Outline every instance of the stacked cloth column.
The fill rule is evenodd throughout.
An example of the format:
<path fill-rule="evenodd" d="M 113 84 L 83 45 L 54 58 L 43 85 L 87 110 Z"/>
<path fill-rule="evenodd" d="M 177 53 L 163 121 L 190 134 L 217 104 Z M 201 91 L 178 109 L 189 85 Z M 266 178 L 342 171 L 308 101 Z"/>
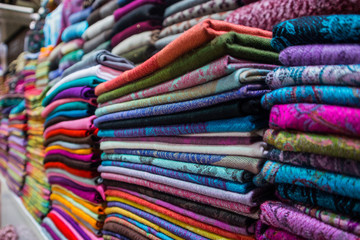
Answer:
<path fill-rule="evenodd" d="M 10 189 L 16 194 L 21 195 L 21 191 L 23 186 L 26 172 L 26 165 L 27 159 L 26 154 L 27 136 L 26 132 L 27 124 L 27 118 L 24 98 L 22 101 L 11 109 L 9 116 L 9 121 L 8 128 L 9 126 L 8 150 L 8 154 L 7 182 Z"/>
<path fill-rule="evenodd" d="M 269 184 L 275 184 L 278 201 L 270 201 L 261 205 L 261 213 L 256 235 L 260 239 L 276 239 L 270 236 L 277 236 L 283 239 L 359 239 L 360 178 L 360 126 L 359 93 L 360 74 L 359 41 L 360 37 L 359 24 L 360 15 L 332 15 L 326 16 L 305 17 L 283 22 L 274 27 L 273 33 L 272 46 L 280 52 L 280 61 L 287 67 L 279 67 L 268 74 L 266 81 L 273 90 L 262 98 L 262 105 L 271 111 L 269 124 L 271 129 L 267 130 L 263 139 L 271 146 L 267 155 L 267 160 L 259 176 L 259 180 L 264 180 Z"/>
<path fill-rule="evenodd" d="M 253 176 L 259 172 L 263 163 L 265 145 L 262 141 L 262 129 L 267 126 L 268 114 L 260 107 L 260 97 L 269 91 L 265 83 L 265 77 L 278 63 L 278 55 L 270 45 L 271 32 L 214 20 L 206 20 L 189 30 L 142 64 L 112 80 L 99 85 L 96 89 L 99 105 L 96 111 L 95 125 L 99 128 L 98 136 L 103 137 L 99 148 L 104 151 L 101 165 L 98 170 L 106 186 L 107 215 L 103 231 L 104 239 L 119 238 L 142 239 L 148 236 L 155 239 L 253 239 L 254 223 L 259 216 L 259 205 L 272 194 L 271 188 L 256 188 L 252 182 Z"/>
<path fill-rule="evenodd" d="M 35 87 L 39 89 L 45 89 L 49 82 L 48 74 L 49 74 L 51 62 L 48 58 L 50 54 L 54 47 L 55 46 L 49 46 L 47 47 L 42 47 L 39 54 L 38 59 L 36 70 L 36 82 Z"/>
<path fill-rule="evenodd" d="M 98 177 L 97 168 L 100 162 L 100 156 L 98 143 L 96 135 L 97 130 L 93 123 L 96 100 L 94 93 L 95 86 L 112 78 L 133 67 L 129 62 L 122 58 L 116 57 L 105 51 L 96 52 L 88 58 L 73 65 L 63 73 L 61 79 L 48 90 L 42 104 L 45 108 L 41 114 L 46 119 L 44 124 L 45 152 L 44 166 L 52 192 L 50 198 L 52 202 L 51 210 L 41 224 L 54 239 L 60 238 L 75 239 L 96 239 L 100 237 L 104 219 L 104 189 Z"/>

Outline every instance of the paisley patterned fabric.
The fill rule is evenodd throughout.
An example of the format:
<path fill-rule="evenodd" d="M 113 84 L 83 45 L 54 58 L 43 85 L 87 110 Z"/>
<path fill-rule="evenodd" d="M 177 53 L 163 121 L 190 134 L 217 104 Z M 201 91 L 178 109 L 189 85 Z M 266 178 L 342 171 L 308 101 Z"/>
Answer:
<path fill-rule="evenodd" d="M 266 78 L 266 82 L 271 89 L 276 89 L 288 86 L 307 85 L 329 85 L 352 86 L 356 87 L 360 86 L 360 64 L 354 65 L 330 65 L 308 66 L 283 67 L 279 67 L 275 69 L 268 74 Z"/>
<path fill-rule="evenodd" d="M 278 183 L 284 183 L 297 185 L 307 187 L 316 188 L 322 191 L 338 194 L 347 197 L 355 198 L 360 199 L 360 179 L 353 177 L 310 169 L 298 167 L 276 162 L 267 161 L 264 166 L 260 174 L 266 181 L 273 184 Z"/>
<path fill-rule="evenodd" d="M 271 44 L 276 51 L 281 51 L 287 47 L 297 45 L 301 45 L 317 43 L 358 43 L 360 40 L 360 15 L 331 15 L 327 16 L 310 16 L 284 21 L 275 26 L 273 30 L 273 37 Z"/>
<path fill-rule="evenodd" d="M 334 157 L 340 157 L 352 159 L 356 160 L 360 160 L 360 141 L 359 139 L 340 136 L 332 135 L 323 135 L 310 133 L 292 132 L 280 131 L 276 131 L 272 129 L 268 129 L 264 135 L 264 141 L 271 145 L 272 145 L 281 150 L 288 151 L 321 154 Z"/>
<path fill-rule="evenodd" d="M 338 229 L 300 212 L 300 211 L 295 208 L 280 202 L 271 201 L 267 201 L 261 205 L 261 213 L 260 217 L 261 221 L 265 223 L 274 227 L 282 229 L 286 231 L 303 237 L 307 239 L 320 240 L 324 239 L 335 240 L 341 239 L 354 240 L 359 238 L 354 235 Z"/>
<path fill-rule="evenodd" d="M 304 240 L 304 238 L 300 237 L 297 236 L 281 229 L 272 227 L 265 224 L 261 221 L 259 220 L 257 223 L 256 227 L 255 234 L 257 240 Z"/>
<path fill-rule="evenodd" d="M 270 109 L 274 105 L 278 104 L 299 103 L 313 103 L 333 105 L 353 107 L 360 108 L 360 89 L 358 88 L 347 87 L 333 86 L 298 86 L 296 87 L 286 87 L 276 90 L 264 95 L 261 100 L 262 106 L 266 109 Z"/>
<path fill-rule="evenodd" d="M 342 134 L 352 136 L 360 136 L 360 108 L 354 108 L 316 104 L 301 104 L 292 104 L 276 105 L 272 107 L 270 115 L 269 126 L 274 129 L 283 129 L 285 130 L 290 129 L 307 132 L 314 132 L 327 133 Z"/>

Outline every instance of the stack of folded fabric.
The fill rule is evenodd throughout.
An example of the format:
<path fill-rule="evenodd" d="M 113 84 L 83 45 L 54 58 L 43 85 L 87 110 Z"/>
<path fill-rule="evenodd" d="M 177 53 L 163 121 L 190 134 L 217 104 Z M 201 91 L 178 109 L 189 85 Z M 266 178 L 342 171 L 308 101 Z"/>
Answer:
<path fill-rule="evenodd" d="M 46 47 L 42 47 L 39 54 L 37 62 L 36 72 L 35 77 L 36 75 L 36 82 L 35 87 L 39 89 L 45 89 L 49 81 L 48 76 L 50 69 L 51 62 L 48 58 L 50 54 L 54 47 L 53 45 Z"/>
<path fill-rule="evenodd" d="M 82 37 L 85 41 L 84 46 L 84 52 L 89 53 L 95 50 L 109 50 L 110 44 L 110 38 L 111 30 L 115 23 L 115 19 L 113 14 L 115 10 L 122 7 L 132 1 L 128 0 L 112 0 L 110 1 L 95 1 L 92 5 L 92 12 L 86 20 L 89 26 L 87 30 L 83 33 Z"/>
<path fill-rule="evenodd" d="M 262 98 L 262 105 L 267 109 L 271 109 L 269 129 L 264 136 L 264 140 L 271 146 L 267 155 L 267 160 L 259 176 L 259 182 L 276 184 L 276 194 L 280 201 L 268 201 L 261 206 L 261 214 L 257 229 L 258 239 L 276 239 L 268 236 L 280 236 L 284 239 L 359 239 L 360 173 L 360 103 L 359 99 L 360 73 L 359 41 L 360 37 L 360 15 L 331 15 L 306 17 L 285 21 L 274 27 L 272 45 L 276 50 L 280 51 L 280 61 L 287 66 L 277 68 L 268 74 L 266 81 L 273 90 Z"/>
<path fill-rule="evenodd" d="M 9 123 L 8 125 L 9 129 L 8 148 L 9 146 L 8 152 L 7 179 L 9 188 L 16 194 L 20 195 L 23 185 L 26 172 L 26 163 L 27 159 L 26 154 L 27 136 L 26 138 L 27 118 L 25 104 L 25 100 L 22 100 L 20 103 L 12 108 L 9 115 Z"/>
<path fill-rule="evenodd" d="M 24 92 L 30 91 L 35 88 L 36 77 L 35 72 L 36 74 L 37 62 L 37 61 L 39 53 L 27 53 L 25 56 L 26 62 L 26 66 L 25 64 L 23 72 L 24 76 Z"/>
<path fill-rule="evenodd" d="M 53 238 L 68 239 L 96 239 L 100 237 L 104 219 L 103 204 L 105 198 L 103 187 L 98 177 L 97 168 L 100 162 L 100 156 L 96 129 L 92 123 L 95 117 L 94 112 L 96 108 L 96 100 L 93 89 L 99 84 L 115 77 L 133 67 L 127 60 L 115 56 L 105 51 L 95 53 L 85 60 L 79 62 L 64 71 L 62 78 L 49 89 L 42 103 L 45 108 L 42 112 L 42 116 L 47 119 L 44 124 L 45 151 L 44 166 L 51 189 L 50 201 L 52 201 L 51 210 L 41 224 Z"/>
<path fill-rule="evenodd" d="M 254 222 L 259 216 L 259 205 L 273 193 L 271 188 L 256 188 L 252 182 L 253 176 L 261 170 L 265 145 L 262 141 L 262 129 L 267 126 L 268 114 L 261 107 L 259 98 L 269 91 L 265 83 L 265 78 L 268 72 L 278 66 L 278 55 L 270 45 L 272 33 L 259 29 L 235 25 L 215 20 L 206 20 L 187 31 L 145 62 L 110 81 L 100 84 L 95 90 L 100 104 L 96 112 L 95 124 L 99 129 L 98 136 L 103 138 L 100 144 L 102 163 L 98 170 L 107 188 L 105 193 L 107 201 L 106 218 L 103 232 L 105 240 L 123 236 L 130 239 L 143 239 L 147 237 L 166 239 L 251 239 L 254 232 Z"/>
<path fill-rule="evenodd" d="M 25 93 L 28 119 L 28 127 L 27 132 L 28 136 L 27 149 L 27 157 L 28 161 L 26 167 L 27 176 L 26 175 L 22 198 L 24 205 L 37 222 L 41 222 L 41 219 L 46 215 L 49 210 L 49 204 L 50 189 L 43 164 L 44 156 L 43 138 L 44 120 L 41 116 L 41 112 L 45 109 L 41 106 L 41 101 L 45 93 L 45 92 L 38 89 L 34 89 Z"/>

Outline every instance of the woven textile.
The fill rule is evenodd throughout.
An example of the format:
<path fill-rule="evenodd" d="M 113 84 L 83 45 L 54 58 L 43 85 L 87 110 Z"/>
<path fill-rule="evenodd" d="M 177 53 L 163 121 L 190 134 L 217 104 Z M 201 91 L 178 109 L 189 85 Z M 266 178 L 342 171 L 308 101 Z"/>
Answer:
<path fill-rule="evenodd" d="M 301 237 L 299 237 L 284 230 L 277 228 L 272 227 L 265 224 L 260 220 L 257 222 L 255 234 L 257 240 L 303 240 L 305 239 Z"/>

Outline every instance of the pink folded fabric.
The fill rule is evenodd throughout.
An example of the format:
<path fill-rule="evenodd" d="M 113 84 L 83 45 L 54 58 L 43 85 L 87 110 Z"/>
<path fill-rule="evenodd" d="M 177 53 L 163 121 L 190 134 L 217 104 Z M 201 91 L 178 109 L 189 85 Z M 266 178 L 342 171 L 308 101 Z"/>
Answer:
<path fill-rule="evenodd" d="M 270 128 L 277 129 L 289 129 L 307 132 L 334 133 L 337 134 L 343 134 L 353 136 L 360 136 L 360 109 L 356 108 L 329 105 L 315 104 L 300 103 L 298 104 L 292 104 L 276 105 L 272 107 L 270 117 L 269 124 Z"/>
<path fill-rule="evenodd" d="M 133 10 L 143 5 L 148 4 L 162 4 L 163 2 L 163 0 L 136 0 L 134 1 L 133 1 L 123 7 L 117 9 L 113 14 L 115 18 L 115 21 L 117 21 L 122 17 Z"/>
<path fill-rule="evenodd" d="M 93 120 L 97 117 L 93 116 L 90 116 L 90 117 L 74 120 L 61 122 L 53 125 L 48 128 L 44 131 L 44 135 L 47 135 L 48 132 L 58 129 L 63 128 L 63 129 L 78 130 L 95 130 L 96 128 L 93 124 Z"/>
<path fill-rule="evenodd" d="M 53 102 L 44 108 L 44 109 L 41 113 L 41 115 L 44 119 L 45 118 L 56 108 L 61 105 L 66 104 L 64 103 L 77 102 L 85 102 L 95 106 L 97 105 L 96 100 L 95 98 L 89 99 L 88 100 L 80 98 L 68 98 L 64 99 L 60 99 Z"/>

